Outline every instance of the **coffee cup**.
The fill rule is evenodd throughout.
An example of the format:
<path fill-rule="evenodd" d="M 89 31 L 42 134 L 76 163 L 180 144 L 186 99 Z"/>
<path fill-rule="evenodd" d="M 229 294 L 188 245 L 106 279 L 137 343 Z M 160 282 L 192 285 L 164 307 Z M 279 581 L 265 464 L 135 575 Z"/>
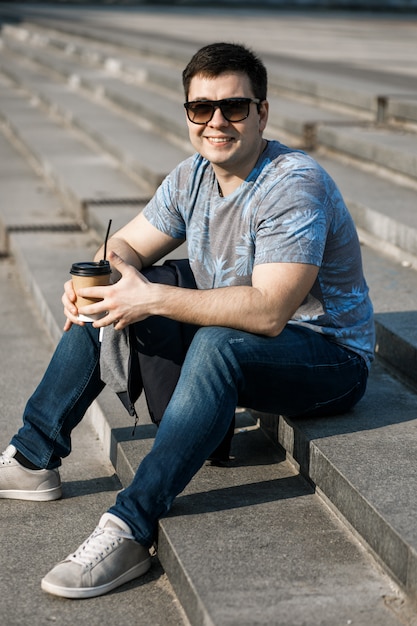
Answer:
<path fill-rule="evenodd" d="M 79 308 L 101 301 L 101 298 L 85 298 L 77 295 L 79 288 L 98 286 L 105 286 L 109 284 L 111 271 L 110 265 L 108 261 L 88 261 L 84 262 L 73 263 L 70 272 L 72 279 L 75 292 L 77 296 L 75 304 Z M 100 313 L 87 316 L 79 313 L 78 318 L 81 321 L 92 322 L 104 317 L 106 313 Z"/>

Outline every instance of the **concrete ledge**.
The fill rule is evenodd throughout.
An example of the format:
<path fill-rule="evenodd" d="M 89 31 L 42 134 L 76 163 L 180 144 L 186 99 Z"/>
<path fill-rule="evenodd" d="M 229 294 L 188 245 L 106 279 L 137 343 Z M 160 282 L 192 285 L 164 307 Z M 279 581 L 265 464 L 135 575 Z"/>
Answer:
<path fill-rule="evenodd" d="M 411 459 L 415 458 L 417 447 L 415 436 L 415 394 L 393 378 L 376 363 L 372 371 L 367 392 L 364 398 L 350 414 L 333 418 L 309 420 L 298 419 L 290 420 L 280 416 L 268 416 L 255 413 L 273 440 L 283 446 L 296 463 L 300 470 L 325 496 L 411 595 L 417 599 L 417 590 L 415 574 L 417 563 L 417 537 L 413 522 L 417 513 L 417 499 L 414 488 L 417 472 Z"/>

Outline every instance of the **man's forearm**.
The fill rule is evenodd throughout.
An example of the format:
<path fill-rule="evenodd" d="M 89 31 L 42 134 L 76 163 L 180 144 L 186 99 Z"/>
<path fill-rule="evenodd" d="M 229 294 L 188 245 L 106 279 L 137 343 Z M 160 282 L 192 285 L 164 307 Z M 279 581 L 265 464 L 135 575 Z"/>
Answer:
<path fill-rule="evenodd" d="M 210 290 L 193 290 L 163 285 L 153 285 L 152 290 L 156 296 L 151 306 L 152 314 L 160 315 L 183 322 L 204 326 L 222 326 L 234 328 L 254 333 L 272 336 L 278 335 L 287 321 L 287 312 L 277 310 L 264 294 L 257 289 L 249 286 L 229 287 Z"/>
<path fill-rule="evenodd" d="M 151 286 L 151 293 L 150 314 L 161 315 L 181 321 L 203 326 L 220 325 L 268 336 L 277 336 L 293 316 L 312 288 L 318 273 L 318 267 L 310 265 L 296 264 L 266 264 L 254 268 L 252 286 L 235 286 L 204 290 L 190 290 L 162 285 Z"/>

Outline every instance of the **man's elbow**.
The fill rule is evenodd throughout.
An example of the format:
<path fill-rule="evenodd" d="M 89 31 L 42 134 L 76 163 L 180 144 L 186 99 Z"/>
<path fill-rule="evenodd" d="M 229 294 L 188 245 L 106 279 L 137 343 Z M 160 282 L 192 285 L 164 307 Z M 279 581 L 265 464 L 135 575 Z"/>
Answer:
<path fill-rule="evenodd" d="M 276 337 L 281 333 L 286 324 L 274 317 L 264 319 L 262 324 L 262 328 L 259 332 L 264 335 L 271 338 Z"/>

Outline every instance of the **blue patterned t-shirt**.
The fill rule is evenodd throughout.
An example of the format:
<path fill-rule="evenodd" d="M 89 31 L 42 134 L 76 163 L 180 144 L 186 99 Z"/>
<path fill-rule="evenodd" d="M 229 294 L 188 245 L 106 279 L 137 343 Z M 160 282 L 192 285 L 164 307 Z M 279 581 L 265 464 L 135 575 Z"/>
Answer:
<path fill-rule="evenodd" d="M 369 366 L 373 358 L 374 340 L 373 310 L 363 273 L 360 246 L 355 226 L 338 189 L 333 180 L 314 159 L 300 151 L 289 148 L 275 141 L 270 141 L 249 176 L 233 193 L 224 198 L 220 196 L 216 178 L 210 162 L 197 154 L 182 162 L 164 181 L 144 210 L 145 217 L 159 230 L 170 236 L 187 240 L 189 260 L 198 288 L 205 289 L 250 284 L 254 265 L 279 262 L 312 264 L 320 268 L 316 281 L 310 293 L 289 322 L 305 326 L 325 335 L 330 339 L 362 355 Z"/>

